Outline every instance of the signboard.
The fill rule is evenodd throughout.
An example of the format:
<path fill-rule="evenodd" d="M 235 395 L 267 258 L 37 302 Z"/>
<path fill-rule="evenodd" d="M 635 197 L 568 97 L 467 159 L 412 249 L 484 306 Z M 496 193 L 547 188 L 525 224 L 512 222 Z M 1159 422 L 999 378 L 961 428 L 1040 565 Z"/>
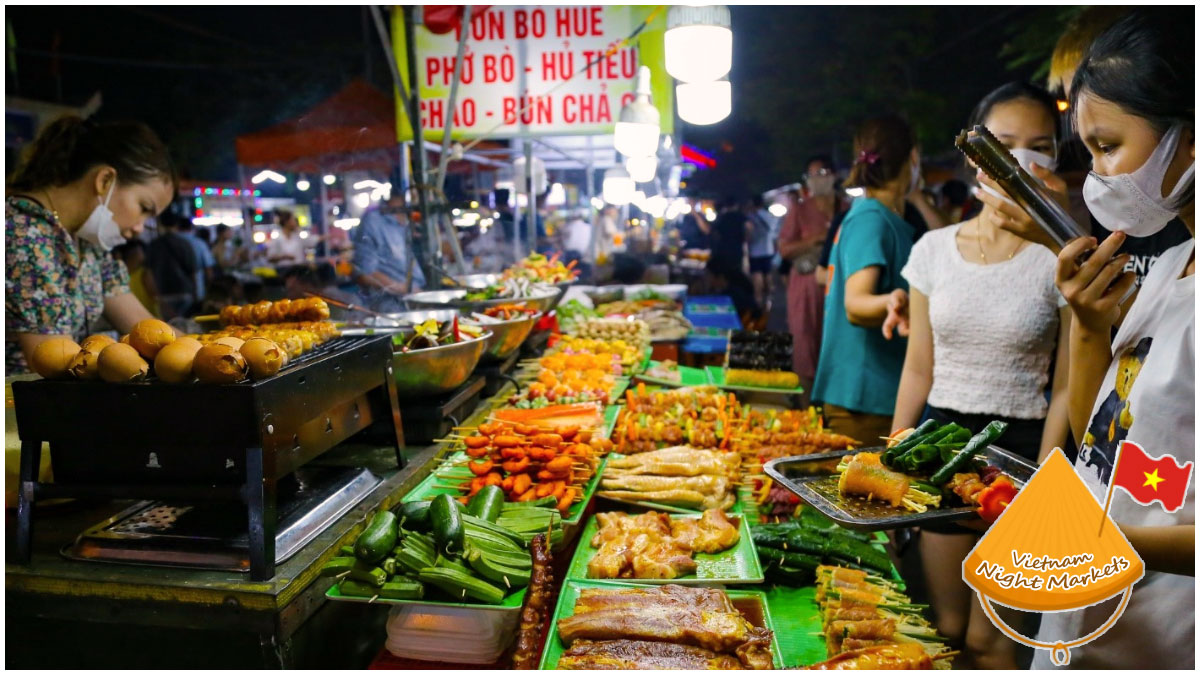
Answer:
<path fill-rule="evenodd" d="M 662 133 L 671 133 L 673 124 L 673 82 L 664 68 L 665 13 L 652 6 L 493 6 L 470 21 L 455 109 L 447 108 L 461 28 L 438 36 L 422 25 L 416 25 L 416 71 L 420 89 L 422 124 L 425 140 L 441 140 L 447 115 L 453 115 L 452 139 L 463 139 L 563 135 L 612 134 L 622 106 L 633 98 L 634 82 L 639 65 L 649 66 L 652 73 L 652 100 L 661 113 Z M 400 7 L 393 11 L 393 51 L 405 86 L 409 88 L 405 25 Z M 413 139 L 405 104 L 397 97 L 398 141 Z M 650 16 L 652 20 L 632 41 L 606 53 L 637 29 Z"/>

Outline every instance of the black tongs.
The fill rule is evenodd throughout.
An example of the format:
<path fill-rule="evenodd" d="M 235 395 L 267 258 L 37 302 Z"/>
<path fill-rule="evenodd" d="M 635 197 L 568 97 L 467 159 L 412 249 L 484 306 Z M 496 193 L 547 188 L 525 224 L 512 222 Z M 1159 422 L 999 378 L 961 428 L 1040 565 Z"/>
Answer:
<path fill-rule="evenodd" d="M 986 174 L 999 184 L 1008 195 L 1030 215 L 1057 244 L 1061 249 L 1069 240 L 1089 235 L 1049 193 L 1043 184 L 1025 170 L 1002 143 L 982 125 L 977 125 L 972 129 L 962 131 L 955 139 L 955 146 Z"/>

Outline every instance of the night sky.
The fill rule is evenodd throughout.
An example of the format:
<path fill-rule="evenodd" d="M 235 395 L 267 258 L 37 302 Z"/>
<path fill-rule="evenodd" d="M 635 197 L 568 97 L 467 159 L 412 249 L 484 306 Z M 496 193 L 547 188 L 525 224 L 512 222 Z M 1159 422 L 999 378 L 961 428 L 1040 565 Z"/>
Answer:
<path fill-rule="evenodd" d="M 854 121 L 889 110 L 905 113 L 918 129 L 928 156 L 945 153 L 975 102 L 986 92 L 1009 79 L 1028 79 L 1047 58 L 1061 24 L 1062 8 L 988 7 L 806 7 L 734 6 L 733 115 L 712 127 L 684 127 L 685 140 L 717 154 L 723 166 L 702 181 L 714 189 L 767 189 L 794 179 L 807 155 L 823 150 L 845 159 Z M 80 106 L 97 90 L 103 93 L 102 119 L 133 118 L 145 120 L 164 137 L 188 178 L 230 180 L 236 177 L 233 140 L 238 134 L 258 130 L 303 111 L 360 75 L 385 88 L 391 82 L 373 26 L 366 23 L 362 7 L 137 7 L 7 7 L 7 16 L 17 40 L 18 77 L 7 76 L 9 94 Z M 1008 43 L 1034 46 L 1023 65 L 1011 69 L 1012 54 L 1000 55 Z M 58 67 L 49 56 L 57 41 Z"/>

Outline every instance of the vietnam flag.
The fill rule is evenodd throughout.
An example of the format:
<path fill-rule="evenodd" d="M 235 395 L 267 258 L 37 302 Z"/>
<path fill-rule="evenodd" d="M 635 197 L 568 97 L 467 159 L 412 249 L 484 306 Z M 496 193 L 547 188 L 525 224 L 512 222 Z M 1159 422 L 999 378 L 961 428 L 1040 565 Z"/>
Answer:
<path fill-rule="evenodd" d="M 1189 485 L 1193 462 L 1179 465 L 1173 456 L 1168 454 L 1152 459 L 1138 444 L 1128 441 L 1122 441 L 1112 482 L 1113 487 L 1122 487 L 1137 503 L 1149 505 L 1158 500 L 1166 512 L 1174 512 L 1182 507 Z"/>

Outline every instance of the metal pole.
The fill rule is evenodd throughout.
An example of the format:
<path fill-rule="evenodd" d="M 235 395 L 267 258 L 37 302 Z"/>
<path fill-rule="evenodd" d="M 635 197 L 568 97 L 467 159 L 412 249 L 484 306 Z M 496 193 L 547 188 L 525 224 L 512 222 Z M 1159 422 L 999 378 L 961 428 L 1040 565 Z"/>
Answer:
<path fill-rule="evenodd" d="M 448 163 L 450 156 L 451 132 L 461 73 L 466 41 L 470 31 L 471 6 L 464 6 L 460 36 L 457 48 L 454 70 L 449 94 L 437 176 L 437 197 L 444 197 L 444 188 Z M 456 266 L 459 274 L 465 274 L 462 250 L 449 216 L 443 211 L 441 219 L 455 257 Z"/>
<path fill-rule="evenodd" d="M 529 253 L 536 252 L 537 238 L 537 218 L 536 197 L 533 184 L 533 164 L 532 141 L 524 140 L 525 174 L 524 180 L 527 190 L 528 222 Z"/>
<path fill-rule="evenodd" d="M 590 268 L 594 277 L 597 257 L 597 251 L 599 232 L 599 215 L 592 202 L 594 198 L 594 162 L 592 158 L 592 136 L 587 136 L 587 142 L 589 153 L 589 160 L 585 170 L 586 198 L 590 216 L 589 220 L 591 224 L 591 236 L 587 253 Z"/>
<path fill-rule="evenodd" d="M 414 12 L 414 6 L 403 6 L 406 31 L 406 47 L 408 59 L 409 82 L 413 84 L 409 101 L 409 119 L 413 130 L 415 150 L 413 157 L 414 183 L 416 183 L 419 208 L 425 231 L 424 267 L 427 286 L 433 290 L 441 287 L 440 275 L 434 274 L 433 266 L 437 264 L 440 251 L 435 248 L 437 236 L 433 219 L 429 211 L 426 190 L 425 152 L 420 109 L 420 95 L 418 83 Z"/>
<path fill-rule="evenodd" d="M 399 91 L 401 99 L 407 101 L 409 98 L 407 90 L 399 72 L 392 49 L 390 35 L 385 25 L 379 6 L 369 6 L 376 29 L 381 41 L 381 46 L 385 54 L 385 59 L 391 72 L 394 84 Z M 407 13 L 412 11 L 410 6 L 406 12 L 406 25 L 408 34 L 411 35 L 411 16 Z M 415 77 L 412 73 L 413 68 L 410 61 L 410 74 L 412 82 L 416 82 Z"/>
<path fill-rule="evenodd" d="M 239 197 L 242 206 L 243 220 L 243 240 L 242 247 L 246 253 L 246 260 L 249 266 L 252 258 L 251 254 L 254 246 L 253 237 L 253 187 L 246 188 L 249 184 L 246 178 L 245 167 L 239 163 L 238 167 L 239 189 Z M 250 188 L 251 194 L 248 206 L 246 197 L 242 191 Z"/>

